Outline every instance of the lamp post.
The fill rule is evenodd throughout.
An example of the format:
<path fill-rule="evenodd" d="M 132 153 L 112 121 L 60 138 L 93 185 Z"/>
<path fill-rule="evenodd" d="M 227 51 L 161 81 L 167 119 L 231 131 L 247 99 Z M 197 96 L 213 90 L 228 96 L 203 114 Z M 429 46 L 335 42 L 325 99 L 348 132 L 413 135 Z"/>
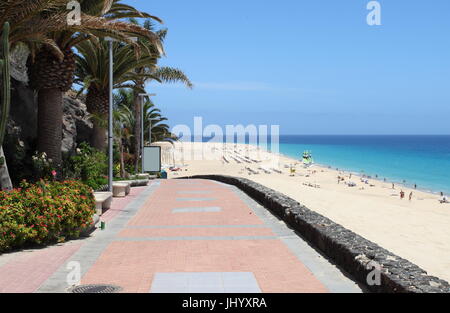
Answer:
<path fill-rule="evenodd" d="M 108 191 L 111 192 L 113 191 L 113 142 L 114 138 L 113 129 L 113 100 L 114 78 L 114 74 L 113 43 L 116 39 L 109 37 L 104 38 L 108 42 L 109 52 L 109 97 L 108 120 Z M 130 37 L 129 39 L 135 42 L 137 41 L 137 37 Z"/>
<path fill-rule="evenodd" d="M 149 143 L 151 146 L 152 140 L 152 124 L 153 126 L 152 122 L 155 121 L 159 121 L 159 119 L 154 118 L 150 118 L 149 121 Z"/>
<path fill-rule="evenodd" d="M 141 166 L 141 170 L 142 174 L 144 172 L 143 165 L 143 161 L 144 141 L 144 97 L 148 97 L 149 98 L 157 95 L 155 94 L 141 93 L 137 96 L 141 97 L 141 139 L 140 152 Z M 151 137 L 150 140 L 151 142 Z"/>
<path fill-rule="evenodd" d="M 109 97 L 108 120 L 108 188 L 109 192 L 113 192 L 113 131 L 113 73 L 113 43 L 114 39 L 109 37 L 104 40 L 108 41 L 109 51 Z"/>

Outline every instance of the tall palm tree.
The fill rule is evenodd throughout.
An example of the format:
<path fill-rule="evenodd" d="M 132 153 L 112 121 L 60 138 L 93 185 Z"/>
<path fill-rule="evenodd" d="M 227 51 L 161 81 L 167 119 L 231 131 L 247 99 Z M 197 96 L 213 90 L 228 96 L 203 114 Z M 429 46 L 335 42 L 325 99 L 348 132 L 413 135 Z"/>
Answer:
<path fill-rule="evenodd" d="M 160 109 L 156 108 L 153 102 L 149 100 L 145 103 L 144 108 L 144 134 L 150 134 L 150 126 L 151 128 L 151 138 L 148 136 L 147 138 L 148 142 L 155 142 L 168 141 L 170 142 L 174 140 L 174 136 L 170 131 L 170 126 L 164 122 L 168 120 L 168 119 L 162 116 Z"/>
<path fill-rule="evenodd" d="M 131 107 L 135 113 L 135 131 L 134 141 L 139 143 L 140 137 L 140 106 L 136 108 L 137 93 L 145 92 L 144 86 L 146 81 L 152 80 L 169 83 L 179 81 L 184 82 L 188 87 L 192 88 L 192 84 L 188 78 L 181 70 L 168 67 L 157 68 L 157 62 L 161 55 L 161 49 L 157 49 L 154 43 L 141 39 L 139 42 L 140 49 L 123 43 L 114 43 L 113 47 L 115 59 L 114 73 L 114 88 L 130 88 L 134 90 L 134 107 Z M 76 77 L 76 82 L 82 84 L 87 91 L 86 103 L 89 112 L 106 118 L 108 111 L 109 69 L 108 52 L 108 45 L 105 41 L 93 39 L 79 43 L 77 47 L 79 53 L 76 57 L 77 62 Z M 94 121 L 94 130 L 91 144 L 99 150 L 104 150 L 106 147 L 106 129 Z M 140 154 L 139 148 L 135 149 L 135 156 Z"/>
<path fill-rule="evenodd" d="M 115 96 L 115 106 L 118 108 L 126 108 L 125 110 L 121 109 L 122 120 L 127 121 L 122 124 L 122 142 L 124 146 L 124 150 L 131 151 L 135 137 L 133 134 L 134 126 L 136 122 L 135 117 L 131 110 L 132 110 L 134 104 L 133 100 L 133 90 L 119 89 Z M 151 123 L 152 127 L 152 142 L 161 141 L 172 141 L 176 138 L 171 134 L 169 125 L 162 123 L 168 120 L 162 115 L 160 110 L 156 108 L 153 102 L 147 101 L 144 105 L 144 131 L 146 135 L 149 133 L 150 119 L 156 119 Z"/>
<path fill-rule="evenodd" d="M 107 118 L 109 103 L 109 61 L 108 57 L 109 49 L 108 43 L 103 40 L 94 39 L 80 43 L 77 47 L 79 53 L 76 57 L 77 66 L 75 73 L 76 77 L 75 82 L 84 85 L 81 91 L 87 90 L 86 103 L 88 111 L 99 116 L 104 119 Z M 113 78 L 114 76 L 113 88 L 134 88 L 132 82 L 142 76 L 149 76 L 152 74 L 139 74 L 134 71 L 135 68 L 143 66 L 150 63 L 154 63 L 154 56 L 145 53 L 138 58 L 136 48 L 129 45 L 117 42 L 113 44 L 114 61 Z M 94 129 L 91 143 L 96 149 L 103 150 L 106 148 L 106 129 L 98 120 L 94 120 Z"/>
<path fill-rule="evenodd" d="M 141 146 L 141 142 L 140 132 L 142 123 L 141 118 L 141 100 L 138 94 L 141 93 L 145 93 L 145 87 L 146 83 L 154 79 L 160 82 L 171 83 L 180 82 L 185 84 L 188 88 L 192 88 L 193 84 L 185 74 L 180 70 L 175 68 L 167 67 L 158 68 L 156 63 L 158 59 L 162 57 L 161 51 L 154 43 L 143 38 L 144 39 L 140 39 L 140 44 L 145 47 L 154 55 L 156 55 L 156 62 L 152 64 L 135 69 L 136 73 L 141 74 L 147 73 L 152 75 L 146 76 L 141 76 L 134 81 L 135 86 L 134 91 L 134 111 L 136 123 L 135 126 L 135 145 L 134 149 L 137 156 L 142 155 Z M 151 20 L 147 19 L 142 26 L 146 29 L 155 33 L 159 38 L 160 42 L 164 42 L 165 37 L 167 36 L 167 29 L 155 30 L 155 27 Z M 139 156 L 135 160 L 135 170 L 137 173 L 139 166 Z M 130 19 L 130 22 L 137 24 L 139 23 L 134 19 Z"/>
<path fill-rule="evenodd" d="M 158 37 L 152 32 L 132 23 L 125 22 L 119 19 L 134 17 L 159 19 L 148 14 L 141 12 L 130 6 L 124 4 L 119 0 L 78 0 L 81 6 L 81 25 L 67 25 L 67 1 L 55 0 L 55 4 L 43 14 L 57 19 L 60 24 L 62 18 L 66 25 L 57 30 L 53 30 L 43 44 L 33 47 L 33 56 L 30 60 L 31 69 L 30 74 L 32 85 L 38 92 L 38 148 L 41 152 L 45 152 L 58 165 L 61 161 L 62 109 L 63 93 L 69 90 L 72 86 L 75 68 L 75 56 L 72 48 L 89 39 L 108 36 L 131 44 L 129 37 L 134 36 L 145 38 L 159 47 Z M 34 2 L 52 2 L 47 0 L 33 1 Z"/>
<path fill-rule="evenodd" d="M 114 128 L 115 143 L 119 150 L 120 160 L 120 176 L 125 178 L 125 167 L 124 156 L 126 143 L 129 142 L 132 135 L 132 124 L 134 123 L 133 119 L 133 115 L 130 109 L 125 105 L 117 102 L 115 101 L 113 116 L 114 124 L 113 130 Z"/>

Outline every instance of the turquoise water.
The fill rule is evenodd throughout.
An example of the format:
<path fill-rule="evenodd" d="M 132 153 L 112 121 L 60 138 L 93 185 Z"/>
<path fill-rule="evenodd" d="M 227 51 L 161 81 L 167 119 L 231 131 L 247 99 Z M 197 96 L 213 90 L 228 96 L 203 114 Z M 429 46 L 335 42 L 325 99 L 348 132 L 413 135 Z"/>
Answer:
<path fill-rule="evenodd" d="M 450 193 L 450 136 L 297 136 L 280 136 L 280 153 L 294 158 L 299 159 L 304 150 L 312 151 L 315 162 L 344 170 L 361 173 L 375 177 L 376 174 L 381 179 L 412 186 L 417 183 L 418 188 L 429 191 Z"/>

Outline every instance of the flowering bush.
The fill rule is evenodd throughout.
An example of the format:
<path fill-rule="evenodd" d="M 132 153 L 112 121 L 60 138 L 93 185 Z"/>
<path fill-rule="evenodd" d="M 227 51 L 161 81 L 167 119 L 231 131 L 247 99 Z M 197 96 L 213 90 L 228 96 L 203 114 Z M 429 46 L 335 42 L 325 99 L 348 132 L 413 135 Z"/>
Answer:
<path fill-rule="evenodd" d="M 30 244 L 36 244 L 40 245 L 53 242 L 62 241 L 67 237 L 75 238 L 79 236 L 81 230 L 85 228 L 93 222 L 92 218 L 95 212 L 95 199 L 91 188 L 78 181 L 52 182 L 41 181 L 32 185 L 26 182 L 22 182 L 21 187 L 8 192 L 0 192 L 0 253 L 12 248 Z"/>

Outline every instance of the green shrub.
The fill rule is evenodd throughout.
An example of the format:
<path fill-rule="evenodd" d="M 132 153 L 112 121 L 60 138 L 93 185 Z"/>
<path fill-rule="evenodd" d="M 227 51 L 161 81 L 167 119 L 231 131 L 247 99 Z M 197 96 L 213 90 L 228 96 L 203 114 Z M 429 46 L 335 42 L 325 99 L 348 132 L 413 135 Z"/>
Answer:
<path fill-rule="evenodd" d="M 88 226 L 93 222 L 92 218 L 95 212 L 95 199 L 91 188 L 84 184 L 76 181 L 54 182 L 47 182 L 41 181 L 32 185 L 23 181 L 22 187 L 8 192 L 0 192 L 0 252 L 6 251 L 12 248 L 36 244 L 41 245 L 54 242 L 63 241 L 66 237 L 75 238 L 79 237 L 80 231 Z"/>
<path fill-rule="evenodd" d="M 36 152 L 32 157 L 32 163 L 34 180 L 37 181 L 41 179 L 47 180 L 49 179 L 53 179 L 56 175 L 55 167 L 54 167 L 52 159 L 47 158 L 47 156 L 45 152 L 44 153 L 40 153 Z"/>
<path fill-rule="evenodd" d="M 99 190 L 103 186 L 108 184 L 107 174 L 108 166 L 108 162 L 106 154 L 96 150 L 85 143 L 82 143 L 77 150 L 76 154 L 70 157 L 64 166 L 64 177 L 72 179 L 80 179 L 81 181 L 95 190 Z"/>

